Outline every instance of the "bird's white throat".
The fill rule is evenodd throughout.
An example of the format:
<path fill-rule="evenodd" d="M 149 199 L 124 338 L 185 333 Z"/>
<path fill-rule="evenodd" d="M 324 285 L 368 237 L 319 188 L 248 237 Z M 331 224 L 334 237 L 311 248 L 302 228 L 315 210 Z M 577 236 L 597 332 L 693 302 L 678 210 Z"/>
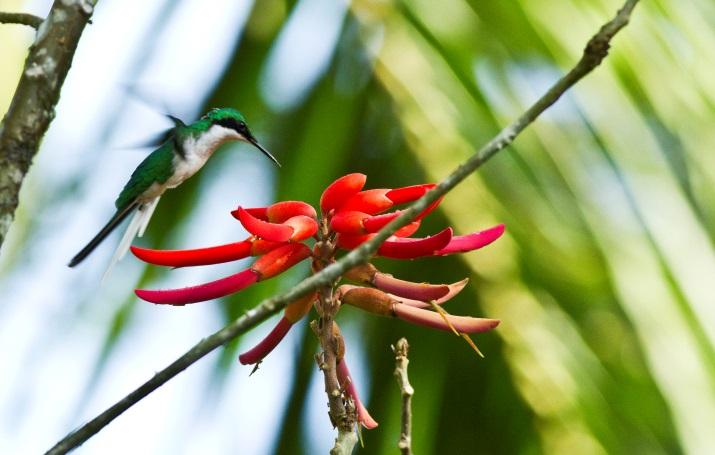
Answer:
<path fill-rule="evenodd" d="M 212 125 L 207 131 L 197 136 L 188 138 L 184 141 L 183 148 L 186 155 L 192 159 L 198 158 L 205 161 L 213 154 L 216 149 L 224 143 L 230 140 L 240 140 L 244 138 L 234 130 L 218 125 Z"/>

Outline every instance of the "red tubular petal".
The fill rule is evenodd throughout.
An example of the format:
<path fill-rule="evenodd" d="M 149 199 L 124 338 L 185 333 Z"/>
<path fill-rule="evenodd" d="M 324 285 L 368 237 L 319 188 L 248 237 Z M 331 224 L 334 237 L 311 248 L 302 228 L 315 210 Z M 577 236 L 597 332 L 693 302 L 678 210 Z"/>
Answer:
<path fill-rule="evenodd" d="M 469 280 L 468 278 L 463 279 L 465 280 L 447 285 L 450 291 L 446 295 L 433 301 L 437 304 L 442 304 L 450 300 L 460 292 L 465 287 Z M 428 302 L 407 298 L 388 293 L 389 297 L 398 302 L 407 305 L 420 308 L 427 308 L 431 306 Z"/>
<path fill-rule="evenodd" d="M 446 331 L 452 330 L 440 314 L 408 305 L 398 303 L 393 306 L 395 315 L 401 319 L 414 324 Z M 488 331 L 496 327 L 500 322 L 500 320 L 480 318 L 476 318 L 461 316 L 447 315 L 448 320 L 457 331 L 464 333 L 479 333 Z"/>
<path fill-rule="evenodd" d="M 339 207 L 351 197 L 359 192 L 364 187 L 366 180 L 366 175 L 358 173 L 354 173 L 343 176 L 336 180 L 327 187 L 322 194 L 320 200 L 320 205 L 322 212 L 326 214 L 332 210 Z"/>
<path fill-rule="evenodd" d="M 241 207 L 239 207 L 236 212 L 239 220 L 246 230 L 252 234 L 269 241 L 282 242 L 289 241 L 293 233 L 293 228 L 287 225 L 271 223 L 257 218 Z"/>
<path fill-rule="evenodd" d="M 437 300 L 447 295 L 450 291 L 449 285 L 438 285 L 426 283 L 418 283 L 397 279 L 390 275 L 379 272 L 374 275 L 372 283 L 377 288 L 392 294 L 410 299 L 425 301 Z"/>
<path fill-rule="evenodd" d="M 366 233 L 363 223 L 363 221 L 371 216 L 363 212 L 355 211 L 340 211 L 330 218 L 330 229 L 336 232 L 343 234 L 358 235 Z"/>
<path fill-rule="evenodd" d="M 290 243 L 274 249 L 258 259 L 256 261 L 250 269 L 259 275 L 258 281 L 264 280 L 281 273 L 294 265 L 310 256 L 311 252 L 310 248 L 301 243 Z"/>
<path fill-rule="evenodd" d="M 400 204 L 417 200 L 425 194 L 429 190 L 435 187 L 437 184 L 430 183 L 428 184 L 422 184 L 404 187 L 391 190 L 386 193 L 386 197 L 391 200 L 395 204 Z"/>
<path fill-rule="evenodd" d="M 237 292 L 258 281 L 259 277 L 257 273 L 250 269 L 235 274 L 218 280 L 195 286 L 177 289 L 159 290 L 145 290 L 139 289 L 135 290 L 136 295 L 143 300 L 157 304 L 182 305 L 215 299 Z"/>
<path fill-rule="evenodd" d="M 448 245 L 452 237 L 452 228 L 447 228 L 432 236 L 423 238 L 393 238 L 384 242 L 378 250 L 378 255 L 386 257 L 400 259 L 411 259 L 420 257 L 433 255 L 435 251 L 440 250 Z"/>
<path fill-rule="evenodd" d="M 266 211 L 267 220 L 273 223 L 282 223 L 290 218 L 301 215 L 315 219 L 317 218 L 317 214 L 314 208 L 310 205 L 302 201 L 283 201 L 270 205 Z"/>
<path fill-rule="evenodd" d="M 366 213 L 370 215 L 374 215 L 383 211 L 393 206 L 393 202 L 384 195 L 391 190 L 385 189 L 372 189 L 359 192 L 348 199 L 338 208 L 338 211 L 358 211 Z"/>
<path fill-rule="evenodd" d="M 419 229 L 421 222 L 419 221 L 416 221 L 404 226 L 396 231 L 394 234 L 395 237 L 409 237 L 415 233 Z"/>
<path fill-rule="evenodd" d="M 297 242 L 310 238 L 318 231 L 318 224 L 315 219 L 304 215 L 299 215 L 290 218 L 284 222 L 284 225 L 291 226 L 294 230 L 292 237 L 291 235 L 290 241 Z"/>
<path fill-rule="evenodd" d="M 292 326 L 292 323 L 283 317 L 269 334 L 260 342 L 256 346 L 240 355 L 239 358 L 240 363 L 244 365 L 251 364 L 255 364 L 261 361 L 280 343 Z"/>
<path fill-rule="evenodd" d="M 494 227 L 478 232 L 462 236 L 454 236 L 451 240 L 445 247 L 435 251 L 434 255 L 445 255 L 466 252 L 478 249 L 490 244 L 499 238 L 504 233 L 505 227 L 502 223 Z"/>
<path fill-rule="evenodd" d="M 341 386 L 354 402 L 356 408 L 358 420 L 366 429 L 374 429 L 379 425 L 371 416 L 363 404 L 360 400 L 346 364 L 345 360 L 341 359 L 337 365 L 337 374 L 339 383 Z"/>
<path fill-rule="evenodd" d="M 390 213 L 368 217 L 362 222 L 366 233 L 374 233 L 378 231 L 383 227 L 396 218 L 403 212 L 401 211 L 396 211 Z"/>
<path fill-rule="evenodd" d="M 255 208 L 242 208 L 247 212 L 255 217 L 260 219 L 264 221 L 268 221 L 267 207 L 259 207 Z M 238 208 L 238 209 L 231 211 L 232 217 L 233 215 L 235 219 L 239 219 L 239 215 L 241 207 Z"/>
<path fill-rule="evenodd" d="M 337 237 L 337 244 L 340 248 L 344 249 L 351 250 L 373 237 L 376 234 L 360 235 L 355 235 L 339 234 Z"/>
<path fill-rule="evenodd" d="M 237 260 L 250 256 L 252 253 L 252 241 L 249 239 L 243 241 L 217 246 L 205 248 L 185 250 L 162 250 L 148 249 L 132 246 L 131 249 L 134 255 L 145 262 L 157 265 L 176 267 L 195 266 L 222 263 Z"/>
<path fill-rule="evenodd" d="M 252 241 L 251 256 L 259 256 L 271 251 L 281 246 L 286 244 L 286 242 L 276 242 L 260 239 L 254 238 Z"/>

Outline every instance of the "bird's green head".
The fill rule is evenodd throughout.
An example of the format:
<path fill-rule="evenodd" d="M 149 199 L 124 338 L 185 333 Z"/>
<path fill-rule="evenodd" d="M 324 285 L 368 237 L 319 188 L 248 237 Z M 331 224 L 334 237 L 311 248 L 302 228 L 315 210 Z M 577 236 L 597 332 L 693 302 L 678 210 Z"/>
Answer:
<path fill-rule="evenodd" d="M 226 130 L 227 134 L 238 140 L 242 140 L 250 143 L 260 150 L 275 163 L 280 166 L 275 157 L 262 146 L 259 143 L 249 130 L 244 117 L 238 110 L 231 108 L 214 108 L 207 112 L 202 119 L 208 121 L 212 126 L 216 126 Z"/>

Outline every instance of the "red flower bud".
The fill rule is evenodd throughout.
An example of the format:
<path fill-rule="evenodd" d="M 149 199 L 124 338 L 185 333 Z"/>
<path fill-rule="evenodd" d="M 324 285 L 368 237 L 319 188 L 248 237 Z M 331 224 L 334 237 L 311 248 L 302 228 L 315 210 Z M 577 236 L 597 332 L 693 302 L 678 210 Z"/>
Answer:
<path fill-rule="evenodd" d="M 353 235 L 360 235 L 366 233 L 363 223 L 365 219 L 371 217 L 367 213 L 356 211 L 343 211 L 341 210 L 331 217 L 330 222 L 330 229 L 336 232 Z"/>
<path fill-rule="evenodd" d="M 261 361 L 280 343 L 292 326 L 292 323 L 285 317 L 283 317 L 269 334 L 253 348 L 239 355 L 239 362 L 244 365 L 249 364 L 255 364 Z"/>
<path fill-rule="evenodd" d="M 478 232 L 462 236 L 454 236 L 445 247 L 435 252 L 435 255 L 445 255 L 466 252 L 478 249 L 490 244 L 499 238 L 504 233 L 505 227 L 502 223 L 494 227 Z"/>
<path fill-rule="evenodd" d="M 374 233 L 378 231 L 383 227 L 396 218 L 403 212 L 400 211 L 396 211 L 390 213 L 368 217 L 362 222 L 366 233 Z"/>
<path fill-rule="evenodd" d="M 316 220 L 304 215 L 297 215 L 299 216 L 294 216 L 284 221 L 284 225 L 292 227 L 294 231 L 289 241 L 298 242 L 307 239 L 315 235 L 318 229 L 318 224 Z"/>
<path fill-rule="evenodd" d="M 157 304 L 182 305 L 215 299 L 237 292 L 243 289 L 259 280 L 259 275 L 250 268 L 236 274 L 217 280 L 207 283 L 185 288 L 162 290 L 145 290 L 139 289 L 135 290 L 136 295 L 143 300 Z"/>
<path fill-rule="evenodd" d="M 323 213 L 327 215 L 330 211 L 338 208 L 351 197 L 359 192 L 364 187 L 366 180 L 366 175 L 358 173 L 354 173 L 343 176 L 336 180 L 327 187 L 322 194 L 320 200 L 320 206 Z"/>
<path fill-rule="evenodd" d="M 433 255 L 435 251 L 440 250 L 448 245 L 452 237 L 452 228 L 447 228 L 432 236 L 423 238 L 399 238 L 393 237 L 389 240 L 385 241 L 378 249 L 378 254 L 381 256 L 398 259 L 410 259 Z"/>
<path fill-rule="evenodd" d="M 452 327 L 444 320 L 443 316 L 435 312 L 399 303 L 396 303 L 393 307 L 395 315 L 399 318 L 414 324 L 446 331 L 452 331 Z M 463 333 L 479 333 L 488 331 L 496 327 L 500 322 L 499 320 L 449 315 L 444 315 L 456 330 Z"/>
<path fill-rule="evenodd" d="M 232 212 L 239 220 L 246 230 L 250 233 L 266 240 L 280 242 L 288 242 L 293 234 L 293 228 L 288 225 L 271 223 L 260 219 L 254 216 L 242 207 L 238 207 L 236 211 Z"/>
<path fill-rule="evenodd" d="M 410 223 L 397 230 L 394 234 L 395 237 L 409 237 L 415 233 L 419 229 L 421 222 L 419 221 L 414 221 Z"/>
<path fill-rule="evenodd" d="M 282 223 L 290 218 L 301 215 L 306 216 L 313 219 L 317 219 L 317 214 L 314 208 L 310 205 L 302 201 L 282 201 L 271 205 L 266 210 L 267 221 L 274 223 Z"/>
<path fill-rule="evenodd" d="M 241 242 L 238 242 L 217 246 L 205 248 L 185 250 L 161 250 L 147 249 L 134 246 L 130 247 L 134 255 L 145 262 L 157 265 L 175 267 L 195 266 L 222 263 L 241 259 L 252 255 L 252 239 L 247 239 Z"/>
<path fill-rule="evenodd" d="M 275 242 L 257 238 L 253 238 L 251 252 L 251 256 L 259 256 L 264 254 L 275 249 L 280 246 L 284 245 L 286 242 Z"/>
<path fill-rule="evenodd" d="M 302 243 L 291 243 L 279 247 L 267 253 L 263 256 L 257 259 L 255 263 L 252 265 L 251 270 L 258 274 L 260 280 L 265 280 L 283 272 L 311 255 L 311 249 Z"/>
<path fill-rule="evenodd" d="M 351 250 L 373 237 L 374 237 L 374 234 L 358 235 L 338 234 L 336 238 L 337 245 L 341 248 Z"/>
<path fill-rule="evenodd" d="M 359 192 L 348 199 L 338 208 L 338 211 L 357 211 L 366 213 L 372 215 L 379 213 L 393 206 L 393 202 L 385 196 L 390 190 L 386 189 L 372 189 Z"/>
<path fill-rule="evenodd" d="M 430 183 L 428 184 L 421 184 L 404 187 L 390 190 L 386 193 L 386 197 L 391 200 L 395 204 L 400 204 L 415 201 L 421 197 L 429 190 L 433 189 L 437 184 Z"/>
<path fill-rule="evenodd" d="M 264 221 L 268 221 L 267 207 L 257 207 L 255 208 L 244 208 L 245 212 L 246 211 L 255 217 L 260 219 Z M 235 210 L 230 213 L 235 217 L 233 218 L 239 219 L 238 215 L 239 213 L 238 209 Z"/>

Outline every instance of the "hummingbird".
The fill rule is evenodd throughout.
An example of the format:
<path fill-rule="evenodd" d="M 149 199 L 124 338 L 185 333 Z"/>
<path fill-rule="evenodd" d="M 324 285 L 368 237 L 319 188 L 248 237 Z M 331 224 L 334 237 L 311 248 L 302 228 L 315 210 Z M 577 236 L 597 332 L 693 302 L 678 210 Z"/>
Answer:
<path fill-rule="evenodd" d="M 141 162 L 134 172 L 115 201 L 116 212 L 104 227 L 70 260 L 68 267 L 74 267 L 81 262 L 115 229 L 133 213 L 133 217 L 111 261 L 107 272 L 125 254 L 134 238 L 142 236 L 161 196 L 167 190 L 177 187 L 200 170 L 217 149 L 223 144 L 229 141 L 244 141 L 253 145 L 280 167 L 279 163 L 273 155 L 260 144 L 250 131 L 242 114 L 237 110 L 230 108 L 213 108 L 197 121 L 187 124 L 175 117 L 169 116 L 175 125 L 163 136 L 164 142 Z"/>

